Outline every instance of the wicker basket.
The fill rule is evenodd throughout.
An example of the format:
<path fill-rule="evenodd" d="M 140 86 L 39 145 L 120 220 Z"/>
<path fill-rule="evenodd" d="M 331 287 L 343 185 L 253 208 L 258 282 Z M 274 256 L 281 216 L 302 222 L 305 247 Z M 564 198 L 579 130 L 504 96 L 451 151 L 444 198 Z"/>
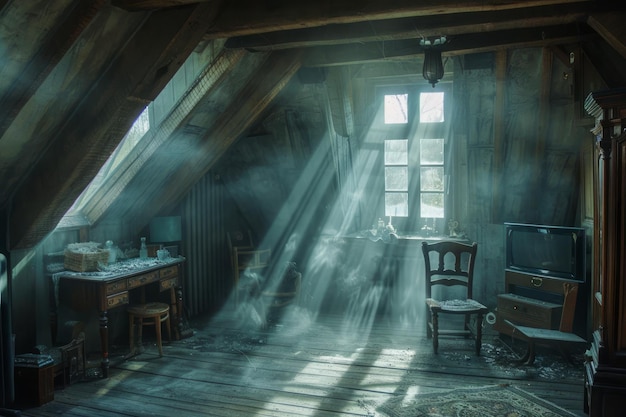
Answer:
<path fill-rule="evenodd" d="M 65 251 L 64 260 L 64 267 L 67 269 L 78 272 L 98 271 L 98 263 L 108 264 L 109 252 L 110 251 L 102 249 L 97 249 L 92 252 L 75 252 L 68 250 Z"/>

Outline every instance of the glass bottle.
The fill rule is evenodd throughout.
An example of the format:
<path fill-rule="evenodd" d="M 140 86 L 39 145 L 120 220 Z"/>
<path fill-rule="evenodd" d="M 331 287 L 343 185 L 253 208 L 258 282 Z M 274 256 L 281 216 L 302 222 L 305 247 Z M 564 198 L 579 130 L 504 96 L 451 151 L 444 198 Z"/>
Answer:
<path fill-rule="evenodd" d="M 148 253 L 146 243 L 146 239 L 145 237 L 141 237 L 141 244 L 139 254 L 140 259 L 147 259 L 148 255 Z"/>
<path fill-rule="evenodd" d="M 109 252 L 108 264 L 112 264 L 116 262 L 116 258 L 117 254 L 116 252 L 117 248 L 113 246 L 113 242 L 111 240 L 107 240 L 109 241 L 106 241 L 106 247 Z"/>

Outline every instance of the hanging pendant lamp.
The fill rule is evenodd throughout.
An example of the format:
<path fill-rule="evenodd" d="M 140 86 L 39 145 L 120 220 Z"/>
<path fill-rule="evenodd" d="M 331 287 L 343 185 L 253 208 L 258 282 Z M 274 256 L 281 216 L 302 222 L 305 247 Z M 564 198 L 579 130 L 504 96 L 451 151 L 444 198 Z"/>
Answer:
<path fill-rule="evenodd" d="M 434 89 L 436 83 L 438 83 L 442 78 L 444 74 L 444 70 L 442 60 L 441 51 L 437 49 L 427 49 L 424 53 L 423 76 Z"/>
<path fill-rule="evenodd" d="M 432 41 L 425 39 L 421 40 L 420 43 L 424 48 L 423 77 L 434 87 L 443 78 L 444 70 L 440 46 L 447 41 L 445 37 L 441 37 Z"/>

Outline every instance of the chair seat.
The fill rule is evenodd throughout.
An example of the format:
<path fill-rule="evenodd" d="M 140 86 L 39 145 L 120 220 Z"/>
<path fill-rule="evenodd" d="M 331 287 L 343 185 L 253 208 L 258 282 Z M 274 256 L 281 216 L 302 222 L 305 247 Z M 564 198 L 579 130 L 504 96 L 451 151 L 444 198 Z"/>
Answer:
<path fill-rule="evenodd" d="M 488 310 L 488 308 L 482 304 L 472 299 L 460 300 L 457 299 L 453 300 L 441 300 L 441 301 L 430 298 L 426 300 L 427 305 L 432 309 L 434 308 L 447 313 L 452 313 L 456 312 L 464 314 L 468 313 L 477 312 L 483 311 L 485 314 Z"/>
<path fill-rule="evenodd" d="M 164 303 L 158 302 L 152 302 L 144 304 L 132 305 L 127 308 L 128 313 L 130 313 L 137 317 L 143 317 L 147 318 L 158 315 L 161 315 L 169 312 L 169 305 Z"/>

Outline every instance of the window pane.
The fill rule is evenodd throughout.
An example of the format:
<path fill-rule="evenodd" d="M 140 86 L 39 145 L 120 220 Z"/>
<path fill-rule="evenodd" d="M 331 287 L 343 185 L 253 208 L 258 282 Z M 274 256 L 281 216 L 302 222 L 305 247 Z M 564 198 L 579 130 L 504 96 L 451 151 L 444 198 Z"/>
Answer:
<path fill-rule="evenodd" d="M 436 92 L 424 93 L 420 93 L 420 122 L 425 123 L 440 123 L 444 121 L 444 92 Z"/>
<path fill-rule="evenodd" d="M 408 191 L 408 167 L 385 167 L 385 191 Z"/>
<path fill-rule="evenodd" d="M 408 193 L 385 193 L 385 217 L 391 216 L 396 217 L 408 217 Z"/>
<path fill-rule="evenodd" d="M 420 165 L 444 165 L 444 139 L 420 139 Z"/>
<path fill-rule="evenodd" d="M 408 140 L 386 140 L 385 143 L 384 153 L 385 165 L 408 165 Z"/>
<path fill-rule="evenodd" d="M 443 193 L 421 193 L 420 204 L 420 212 L 422 218 L 444 218 L 444 204 Z"/>
<path fill-rule="evenodd" d="M 444 171 L 443 167 L 421 167 L 420 170 L 420 191 L 435 191 L 444 192 Z"/>
<path fill-rule="evenodd" d="M 408 94 L 393 94 L 393 95 L 384 95 L 384 124 L 393 124 L 408 123 Z"/>

